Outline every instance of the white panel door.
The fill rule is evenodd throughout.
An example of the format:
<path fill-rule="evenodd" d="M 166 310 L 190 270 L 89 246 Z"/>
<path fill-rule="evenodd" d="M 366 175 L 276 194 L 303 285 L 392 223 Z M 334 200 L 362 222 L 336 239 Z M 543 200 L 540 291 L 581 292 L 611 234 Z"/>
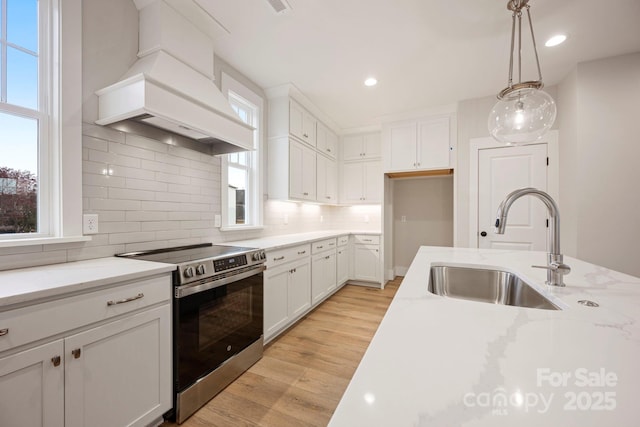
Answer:
<path fill-rule="evenodd" d="M 371 162 L 364 163 L 364 174 L 363 178 L 364 182 L 364 191 L 363 198 L 366 203 L 380 203 L 382 200 L 383 174 L 380 160 Z"/>
<path fill-rule="evenodd" d="M 15 427 L 31 426 L 52 427 L 62 427 L 64 423 L 64 382 L 63 341 L 59 340 L 40 346 L 0 359 L 0 426 Z"/>
<path fill-rule="evenodd" d="M 343 166 L 343 202 L 348 203 L 361 203 L 363 196 L 363 163 L 354 163 L 346 164 L 346 162 Z"/>
<path fill-rule="evenodd" d="M 394 171 L 400 171 L 414 169 L 416 168 L 416 126 L 414 122 L 406 124 L 389 126 L 389 151 L 387 154 L 389 157 L 389 170 Z"/>
<path fill-rule="evenodd" d="M 288 311 L 289 319 L 293 319 L 298 317 L 311 307 L 311 268 L 309 260 L 306 260 L 291 269 L 291 274 L 289 275 L 288 290 Z"/>
<path fill-rule="evenodd" d="M 484 248 L 531 250 L 547 250 L 547 210 L 542 202 L 534 197 L 525 196 L 517 200 L 509 210 L 505 233 L 501 235 L 494 233 L 497 208 L 506 195 L 519 188 L 533 187 L 547 192 L 547 143 L 521 146 L 481 149 L 478 158 L 478 247 Z"/>
<path fill-rule="evenodd" d="M 171 310 L 169 304 L 161 306 L 76 334 L 65 339 L 65 427 L 78 427 L 147 426 L 170 408 L 172 403 L 171 328 Z"/>
<path fill-rule="evenodd" d="M 449 168 L 450 160 L 450 134 L 449 117 L 441 118 L 424 121 L 418 123 L 418 142 L 417 169 L 444 169 Z"/>
<path fill-rule="evenodd" d="M 264 306 L 263 310 L 264 316 L 264 337 L 266 342 L 285 326 L 289 319 L 288 307 L 290 298 L 288 294 L 289 290 L 289 277 L 291 274 L 291 269 L 267 269 L 264 274 Z"/>

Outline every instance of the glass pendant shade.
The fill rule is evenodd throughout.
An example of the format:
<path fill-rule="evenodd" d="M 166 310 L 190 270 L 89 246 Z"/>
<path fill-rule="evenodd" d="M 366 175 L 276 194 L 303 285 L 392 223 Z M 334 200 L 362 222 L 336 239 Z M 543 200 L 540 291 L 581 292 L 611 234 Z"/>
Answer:
<path fill-rule="evenodd" d="M 495 104 L 489 115 L 488 122 L 488 128 L 492 137 L 501 142 L 513 144 L 520 144 L 539 140 L 551 127 L 555 120 L 557 112 L 555 103 L 551 96 L 539 89 L 533 88 L 523 88 L 512 92 L 506 95 Z"/>

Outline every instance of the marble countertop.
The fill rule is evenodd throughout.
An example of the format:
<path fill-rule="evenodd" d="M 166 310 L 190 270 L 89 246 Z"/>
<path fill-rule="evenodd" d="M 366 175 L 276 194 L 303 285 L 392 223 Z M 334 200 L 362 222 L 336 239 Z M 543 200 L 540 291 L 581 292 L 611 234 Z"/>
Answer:
<path fill-rule="evenodd" d="M 134 280 L 169 272 L 175 269 L 176 265 L 161 263 L 113 257 L 103 258 L 19 269 L 0 271 L 0 312 L 17 306 L 42 300 L 52 299 L 71 293 L 82 292 L 125 281 Z"/>
<path fill-rule="evenodd" d="M 239 241 L 225 242 L 218 244 L 236 246 L 251 247 L 265 249 L 277 249 L 289 246 L 311 242 L 343 235 L 380 235 L 380 231 L 328 230 L 326 231 L 320 231 L 271 236 L 260 238 Z"/>
<path fill-rule="evenodd" d="M 546 271 L 530 266 L 546 264 L 546 253 L 454 248 L 421 247 L 330 422 L 331 427 L 381 426 L 637 426 L 640 416 L 640 279 L 568 257 L 564 260 L 573 270 L 565 278 L 566 288 L 545 286 Z M 503 306 L 437 296 L 427 291 L 430 264 L 439 262 L 462 265 L 480 265 L 502 268 L 516 273 L 551 297 L 563 309 L 558 311 Z M 598 308 L 582 306 L 576 302 L 584 299 L 598 302 Z"/>

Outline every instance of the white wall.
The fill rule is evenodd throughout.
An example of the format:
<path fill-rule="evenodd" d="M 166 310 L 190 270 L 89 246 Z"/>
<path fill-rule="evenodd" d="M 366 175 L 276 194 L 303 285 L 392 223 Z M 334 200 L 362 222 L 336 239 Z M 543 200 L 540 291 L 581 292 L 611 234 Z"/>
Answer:
<path fill-rule="evenodd" d="M 394 250 L 393 257 L 396 274 L 402 275 L 410 265 L 419 247 L 423 245 L 436 246 L 453 246 L 453 179 L 450 175 L 446 177 L 436 177 L 392 180 L 393 190 L 393 244 Z"/>
<path fill-rule="evenodd" d="M 561 85 L 561 99 L 567 102 L 562 111 L 569 117 L 568 123 L 562 122 L 570 136 L 569 141 L 561 153 L 561 181 L 565 181 L 563 199 L 572 198 L 576 205 L 563 219 L 577 229 L 566 236 L 570 246 L 574 244 L 579 258 L 636 276 L 640 276 L 640 264 L 637 257 L 640 252 L 640 192 L 637 187 L 640 182 L 640 126 L 638 102 L 640 98 L 640 52 L 631 54 L 577 64 L 577 68 Z"/>

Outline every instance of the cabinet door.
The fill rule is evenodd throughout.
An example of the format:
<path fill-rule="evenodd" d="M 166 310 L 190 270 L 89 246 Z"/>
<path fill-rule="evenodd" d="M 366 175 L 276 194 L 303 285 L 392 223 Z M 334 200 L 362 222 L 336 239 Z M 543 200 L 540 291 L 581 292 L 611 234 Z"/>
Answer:
<path fill-rule="evenodd" d="M 290 100 L 289 107 L 289 133 L 297 138 L 304 139 L 303 134 L 303 123 L 304 111 L 301 106 L 294 102 Z"/>
<path fill-rule="evenodd" d="M 338 168 L 336 160 L 326 160 L 326 172 L 325 199 L 326 203 L 335 204 L 338 202 Z"/>
<path fill-rule="evenodd" d="M 330 130 L 327 130 L 325 150 L 324 151 L 327 155 L 336 160 L 337 155 L 338 143 L 338 136 Z"/>
<path fill-rule="evenodd" d="M 64 348 L 62 339 L 0 359 L 0 425 L 10 427 L 36 426 L 53 427 L 62 427 L 64 423 L 64 373 L 63 356 Z"/>
<path fill-rule="evenodd" d="M 348 281 L 349 277 L 349 266 L 348 262 L 349 258 L 347 249 L 346 245 L 337 249 L 336 260 L 336 266 L 337 286 L 341 286 Z"/>
<path fill-rule="evenodd" d="M 331 252 L 325 256 L 325 285 L 327 293 L 330 294 L 336 289 L 337 285 L 337 268 L 336 251 Z"/>
<path fill-rule="evenodd" d="M 320 254 L 321 255 L 314 256 L 312 260 L 311 279 L 311 303 L 314 305 L 324 298 L 327 292 L 325 274 L 326 264 L 324 255 Z"/>
<path fill-rule="evenodd" d="M 371 162 L 363 163 L 363 177 L 364 183 L 363 202 L 368 203 L 380 203 L 382 199 L 383 177 L 381 164 L 378 160 L 377 162 Z"/>
<path fill-rule="evenodd" d="M 312 200 L 316 200 L 316 155 L 313 150 L 297 142 L 290 140 L 289 155 L 289 197 L 295 199 Z"/>
<path fill-rule="evenodd" d="M 375 282 L 379 282 L 379 245 L 354 245 L 354 279 Z"/>
<path fill-rule="evenodd" d="M 389 138 L 388 145 L 389 170 L 394 171 L 410 170 L 417 168 L 416 151 L 417 132 L 415 122 L 403 124 L 390 125 L 387 134 L 387 138 Z"/>
<path fill-rule="evenodd" d="M 329 198 L 327 188 L 328 159 L 321 155 L 318 155 L 316 164 L 317 166 L 317 181 L 316 185 L 317 191 L 317 201 L 320 203 L 329 203 Z"/>
<path fill-rule="evenodd" d="M 421 122 L 418 123 L 418 152 L 417 169 L 444 169 L 449 168 L 450 162 L 450 133 L 449 118 L 445 117 Z"/>
<path fill-rule="evenodd" d="M 365 134 L 363 140 L 363 151 L 364 155 L 363 157 L 368 159 L 381 157 L 381 133 Z"/>
<path fill-rule="evenodd" d="M 361 135 L 349 135 L 343 137 L 342 143 L 343 153 L 343 160 L 362 160 L 364 153 L 363 147 L 364 141 L 364 137 Z"/>
<path fill-rule="evenodd" d="M 350 163 L 348 164 L 343 164 L 343 202 L 348 203 L 362 203 L 363 193 L 363 163 Z"/>
<path fill-rule="evenodd" d="M 288 308 L 289 320 L 293 320 L 299 317 L 311 307 L 311 272 L 310 263 L 307 259 L 306 261 L 295 266 L 290 273 L 288 284 Z"/>
<path fill-rule="evenodd" d="M 264 274 L 264 336 L 266 341 L 276 335 L 276 333 L 286 325 L 289 319 L 288 308 L 288 289 L 289 275 L 291 274 L 290 269 L 279 270 L 266 270 Z"/>
<path fill-rule="evenodd" d="M 171 327 L 171 312 L 169 303 L 65 338 L 65 427 L 93 426 L 146 426 L 172 407 Z"/>
<path fill-rule="evenodd" d="M 302 134 L 302 140 L 314 147 L 316 146 L 316 127 L 317 121 L 312 115 L 305 111 L 303 111 Z"/>

